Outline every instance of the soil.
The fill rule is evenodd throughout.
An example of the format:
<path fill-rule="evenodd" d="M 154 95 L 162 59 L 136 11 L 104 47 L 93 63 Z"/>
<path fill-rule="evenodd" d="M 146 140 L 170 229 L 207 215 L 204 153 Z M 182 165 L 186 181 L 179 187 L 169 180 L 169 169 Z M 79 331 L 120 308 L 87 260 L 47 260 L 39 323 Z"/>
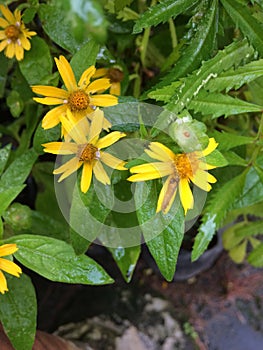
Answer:
<path fill-rule="evenodd" d="M 38 299 L 38 328 L 51 333 L 55 333 L 65 338 L 73 340 L 81 349 L 104 350 L 124 350 L 135 349 L 131 346 L 137 343 L 137 349 L 146 350 L 166 350 L 179 349 L 192 350 L 197 349 L 206 350 L 248 350 L 261 349 L 263 342 L 263 278 L 262 269 L 256 269 L 246 264 L 237 265 L 231 261 L 226 252 L 222 253 L 212 268 L 186 281 L 168 283 L 157 273 L 152 270 L 142 258 L 139 261 L 131 283 L 125 283 L 110 255 L 106 252 L 94 257 L 97 261 L 101 263 L 115 280 L 115 284 L 108 286 L 97 286 L 69 285 L 51 282 L 35 274 L 31 276 L 36 287 Z"/>

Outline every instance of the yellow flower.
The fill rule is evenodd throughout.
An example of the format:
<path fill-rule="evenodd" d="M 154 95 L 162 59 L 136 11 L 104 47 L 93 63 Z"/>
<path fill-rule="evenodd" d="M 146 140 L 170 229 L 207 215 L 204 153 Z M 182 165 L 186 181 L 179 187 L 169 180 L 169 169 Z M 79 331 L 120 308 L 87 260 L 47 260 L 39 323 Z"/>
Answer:
<path fill-rule="evenodd" d="M 0 18 L 0 27 L 5 29 L 0 31 L 0 41 L 1 39 L 0 48 L 0 52 L 4 50 L 5 55 L 10 59 L 15 56 L 17 60 L 21 61 L 24 57 L 24 50 L 30 50 L 31 46 L 29 39 L 36 34 L 36 32 L 28 30 L 21 19 L 21 12 L 17 9 L 12 13 L 5 5 L 0 5 L 0 10 L 5 18 Z"/>
<path fill-rule="evenodd" d="M 35 101 L 46 105 L 59 105 L 48 112 L 43 119 L 42 126 L 45 130 L 53 127 L 60 123 L 60 116 L 64 114 L 69 110 L 77 121 L 85 117 L 90 119 L 95 106 L 105 107 L 114 105 L 118 103 L 117 97 L 107 94 L 94 94 L 99 91 L 103 91 L 103 92 L 111 86 L 109 79 L 98 79 L 90 83 L 91 77 L 95 74 L 96 70 L 94 66 L 92 66 L 85 70 L 77 84 L 73 71 L 68 61 L 64 56 L 60 56 L 59 59 L 55 58 L 56 65 L 67 90 L 51 86 L 44 86 L 40 85 L 32 86 L 32 90 L 36 93 L 45 96 L 44 98 L 34 98 Z M 111 125 L 105 118 L 104 121 L 103 128 L 108 129 Z"/>
<path fill-rule="evenodd" d="M 94 74 L 93 78 L 105 77 L 109 79 L 111 84 L 110 91 L 111 94 L 119 96 L 121 93 L 121 84 L 120 84 L 123 79 L 124 74 L 123 73 L 121 70 L 115 67 L 111 67 L 113 68 L 101 68 L 97 69 L 96 73 Z"/>
<path fill-rule="evenodd" d="M 17 277 L 19 277 L 19 276 L 22 272 L 21 268 L 13 262 L 2 258 L 3 256 L 7 256 L 12 254 L 16 252 L 18 249 L 16 244 L 5 244 L 1 246 L 0 247 L 0 291 L 3 295 L 6 291 L 8 291 L 6 278 L 1 270 L 2 270 L 8 273 Z"/>
<path fill-rule="evenodd" d="M 102 164 L 103 163 L 114 169 L 123 170 L 127 170 L 124 166 L 125 162 L 117 158 L 106 152 L 100 150 L 113 144 L 126 135 L 124 133 L 116 131 L 112 132 L 101 138 L 99 136 L 102 130 L 104 116 L 102 111 L 97 109 L 94 113 L 91 124 L 84 117 L 77 125 L 73 120 L 70 110 L 67 111 L 67 117 L 61 115 L 61 121 L 63 126 L 68 134 L 74 142 L 54 142 L 43 144 L 45 152 L 56 154 L 61 154 L 65 155 L 74 154 L 75 156 L 58 168 L 54 170 L 53 174 L 62 174 L 58 181 L 61 181 L 73 173 L 83 165 L 81 180 L 81 191 L 85 193 L 89 190 L 93 172 L 98 181 L 104 184 L 110 184 L 110 180 Z"/>
<path fill-rule="evenodd" d="M 179 189 L 180 199 L 186 215 L 188 210 L 193 208 L 194 201 L 192 192 L 189 183 L 191 181 L 197 186 L 203 190 L 208 192 L 212 188 L 210 183 L 216 183 L 216 178 L 207 172 L 206 170 L 212 169 L 216 167 L 205 162 L 201 159 L 213 152 L 218 145 L 214 138 L 210 138 L 207 148 L 202 151 L 198 151 L 182 154 L 174 154 L 169 148 L 158 142 L 154 142 L 150 143 L 149 148 L 145 151 L 150 157 L 159 161 L 157 162 L 135 166 L 130 169 L 131 173 L 137 173 L 128 178 L 129 181 L 135 182 L 155 179 L 168 176 L 166 179 L 159 195 L 156 212 L 163 211 L 165 215 L 170 209 L 174 200 L 177 190 L 177 186 Z"/>

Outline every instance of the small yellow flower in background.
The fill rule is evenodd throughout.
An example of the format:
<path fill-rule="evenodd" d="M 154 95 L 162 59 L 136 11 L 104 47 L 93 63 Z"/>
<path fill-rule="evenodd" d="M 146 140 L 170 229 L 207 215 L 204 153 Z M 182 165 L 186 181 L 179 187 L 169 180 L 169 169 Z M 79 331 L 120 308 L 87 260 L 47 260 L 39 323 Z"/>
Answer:
<path fill-rule="evenodd" d="M 1 246 L 0 247 L 0 291 L 3 295 L 6 291 L 8 291 L 6 278 L 5 277 L 2 271 L 4 271 L 8 273 L 17 277 L 21 277 L 18 275 L 22 273 L 22 272 L 21 268 L 13 262 L 6 259 L 3 259 L 2 257 L 10 255 L 16 252 L 18 249 L 16 244 L 5 244 Z"/>
<path fill-rule="evenodd" d="M 159 161 L 160 162 L 149 163 L 135 166 L 130 169 L 130 173 L 137 173 L 129 177 L 128 180 L 133 182 L 150 180 L 168 176 L 164 183 L 159 195 L 156 212 L 163 211 L 165 215 L 170 209 L 175 198 L 178 186 L 179 189 L 180 199 L 186 215 L 188 210 L 193 208 L 194 201 L 192 192 L 189 183 L 191 181 L 197 186 L 203 190 L 208 192 L 212 188 L 210 183 L 216 183 L 216 178 L 206 171 L 217 167 L 212 165 L 210 165 L 201 159 L 214 151 L 218 144 L 216 142 L 214 138 L 210 138 L 208 146 L 202 151 L 198 151 L 182 154 L 174 154 L 169 148 L 158 142 L 154 142 L 150 143 L 149 148 L 145 151 L 150 157 Z"/>
<path fill-rule="evenodd" d="M 87 192 L 90 186 L 93 172 L 98 181 L 104 184 L 110 184 L 110 180 L 102 164 L 103 163 L 114 169 L 123 170 L 127 170 L 124 166 L 125 162 L 117 158 L 106 152 L 100 150 L 113 144 L 126 135 L 124 133 L 116 131 L 112 132 L 101 138 L 99 136 L 103 127 L 104 114 L 101 110 L 97 109 L 94 113 L 91 124 L 84 117 L 77 125 L 72 118 L 71 110 L 67 110 L 67 117 L 61 115 L 61 122 L 67 133 L 74 142 L 54 142 L 43 144 L 45 153 L 60 154 L 67 155 L 74 154 L 74 157 L 58 168 L 54 170 L 53 174 L 62 174 L 58 181 L 60 182 L 73 173 L 83 165 L 81 180 L 81 191 L 85 193 Z"/>
<path fill-rule="evenodd" d="M 14 15 L 5 5 L 0 5 L 0 10 L 5 18 L 0 18 L 0 27 L 5 29 L 0 31 L 0 41 L 1 39 L 0 47 L 0 52 L 4 50 L 5 55 L 10 59 L 14 57 L 19 61 L 24 58 L 24 50 L 30 50 L 31 46 L 29 39 L 38 33 L 28 30 L 21 19 L 21 12 L 17 8 L 14 12 Z"/>
<path fill-rule="evenodd" d="M 109 79 L 111 84 L 110 91 L 111 94 L 119 96 L 121 93 L 121 82 L 123 79 L 124 75 L 122 71 L 118 68 L 117 67 L 113 67 L 111 68 L 101 68 L 97 69 L 95 74 L 94 74 L 93 78 L 105 77 Z"/>
<path fill-rule="evenodd" d="M 45 130 L 53 127 L 60 123 L 60 116 L 64 114 L 69 110 L 77 121 L 85 117 L 91 119 L 92 113 L 96 106 L 104 107 L 108 106 L 112 106 L 118 103 L 117 97 L 107 94 L 94 94 L 99 91 L 103 92 L 111 86 L 109 79 L 98 79 L 92 82 L 89 81 L 94 75 L 96 71 L 95 67 L 92 66 L 85 70 L 77 84 L 73 71 L 68 61 L 64 56 L 60 56 L 59 59 L 55 58 L 56 65 L 67 90 L 51 86 L 44 86 L 40 85 L 32 86 L 33 92 L 45 96 L 44 98 L 34 98 L 35 101 L 45 105 L 59 105 L 48 112 L 43 119 L 42 126 Z M 103 128 L 107 130 L 111 125 L 104 117 Z"/>

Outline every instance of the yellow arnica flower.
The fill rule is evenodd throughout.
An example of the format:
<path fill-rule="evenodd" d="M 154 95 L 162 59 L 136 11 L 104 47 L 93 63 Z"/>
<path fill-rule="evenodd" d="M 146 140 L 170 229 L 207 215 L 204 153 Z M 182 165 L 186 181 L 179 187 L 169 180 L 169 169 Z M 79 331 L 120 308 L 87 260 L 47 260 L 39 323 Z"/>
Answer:
<path fill-rule="evenodd" d="M 16 244 L 5 244 L 1 246 L 0 247 L 0 291 L 3 295 L 6 291 L 8 291 L 6 278 L 5 277 L 2 271 L 4 271 L 8 273 L 17 277 L 19 277 L 19 276 L 22 272 L 21 268 L 13 262 L 6 259 L 3 259 L 2 257 L 10 255 L 16 252 L 18 249 Z"/>
<path fill-rule="evenodd" d="M 108 106 L 112 106 L 118 103 L 117 97 L 109 94 L 94 94 L 99 91 L 103 92 L 109 88 L 111 84 L 109 79 L 98 79 L 90 83 L 91 76 L 92 78 L 97 70 L 92 66 L 85 70 L 77 84 L 73 71 L 68 61 L 64 56 L 60 56 L 59 59 L 55 58 L 56 65 L 64 83 L 66 90 L 64 89 L 51 86 L 44 86 L 40 85 L 32 86 L 33 92 L 45 96 L 44 98 L 34 98 L 35 101 L 46 105 L 59 105 L 48 112 L 43 119 L 42 126 L 45 130 L 53 127 L 60 123 L 60 116 L 70 110 L 76 120 L 79 120 L 85 117 L 91 118 L 92 113 L 96 106 L 104 107 Z M 105 118 L 103 128 L 108 129 L 111 125 Z"/>
<path fill-rule="evenodd" d="M 110 91 L 111 94 L 119 96 L 121 93 L 121 82 L 123 79 L 124 75 L 122 71 L 116 67 L 111 67 L 113 68 L 101 68 L 97 69 L 95 74 L 94 74 L 93 78 L 105 77 L 109 79 L 111 84 Z"/>
<path fill-rule="evenodd" d="M 14 57 L 19 61 L 24 58 L 24 50 L 30 50 L 31 46 L 29 39 L 36 34 L 36 32 L 28 30 L 21 19 L 21 12 L 17 9 L 12 13 L 5 5 L 0 5 L 0 10 L 5 18 L 0 18 L 0 27 L 5 29 L 0 31 L 0 41 L 1 39 L 0 48 L 0 52 L 4 50 L 5 55 L 10 59 Z"/>
<path fill-rule="evenodd" d="M 124 133 L 116 131 L 112 132 L 101 138 L 99 136 L 102 130 L 104 116 L 102 111 L 97 109 L 94 113 L 91 124 L 84 118 L 77 124 L 73 121 L 71 112 L 67 110 L 67 117 L 61 115 L 61 122 L 67 133 L 74 142 L 54 142 L 43 144 L 44 148 L 44 151 L 49 153 L 67 155 L 74 154 L 74 157 L 58 168 L 54 170 L 53 174 L 62 174 L 58 181 L 61 181 L 70 175 L 83 165 L 81 180 L 81 191 L 85 193 L 87 192 L 90 186 L 93 172 L 98 181 L 104 184 L 110 184 L 110 180 L 102 164 L 103 163 L 114 169 L 123 170 L 127 170 L 124 166 L 125 162 L 108 153 L 100 150 L 113 144 L 126 135 Z"/>
<path fill-rule="evenodd" d="M 216 142 L 214 138 L 210 138 L 207 148 L 202 151 L 195 151 L 190 153 L 180 154 L 173 153 L 169 148 L 158 142 L 154 142 L 150 143 L 149 148 L 145 151 L 150 157 L 159 161 L 160 162 L 149 163 L 135 166 L 130 169 L 131 173 L 136 174 L 129 177 L 128 180 L 133 182 L 149 180 L 155 179 L 168 176 L 167 177 L 159 195 L 156 212 L 163 211 L 165 215 L 170 209 L 174 200 L 178 187 L 179 189 L 180 199 L 186 215 L 188 210 L 193 208 L 194 201 L 192 192 L 189 183 L 191 181 L 198 187 L 207 192 L 211 190 L 211 186 L 210 183 L 215 183 L 217 179 L 206 171 L 217 167 L 209 164 L 208 164 L 202 159 L 209 154 L 214 151 L 218 144 Z"/>

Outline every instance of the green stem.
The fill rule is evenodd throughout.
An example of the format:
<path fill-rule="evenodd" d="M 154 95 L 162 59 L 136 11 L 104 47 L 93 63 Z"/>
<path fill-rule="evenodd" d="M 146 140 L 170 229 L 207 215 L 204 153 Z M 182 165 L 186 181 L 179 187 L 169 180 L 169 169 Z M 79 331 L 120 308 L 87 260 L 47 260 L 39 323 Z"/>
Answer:
<path fill-rule="evenodd" d="M 174 49 L 178 44 L 177 36 L 176 31 L 176 29 L 172 18 L 170 18 L 169 21 L 169 27 L 171 36 L 172 44 L 172 48 Z"/>
<path fill-rule="evenodd" d="M 145 29 L 144 32 L 141 45 L 141 61 L 143 66 L 145 66 L 145 62 L 147 49 L 148 43 L 149 42 L 150 30 L 151 28 L 149 27 Z"/>

